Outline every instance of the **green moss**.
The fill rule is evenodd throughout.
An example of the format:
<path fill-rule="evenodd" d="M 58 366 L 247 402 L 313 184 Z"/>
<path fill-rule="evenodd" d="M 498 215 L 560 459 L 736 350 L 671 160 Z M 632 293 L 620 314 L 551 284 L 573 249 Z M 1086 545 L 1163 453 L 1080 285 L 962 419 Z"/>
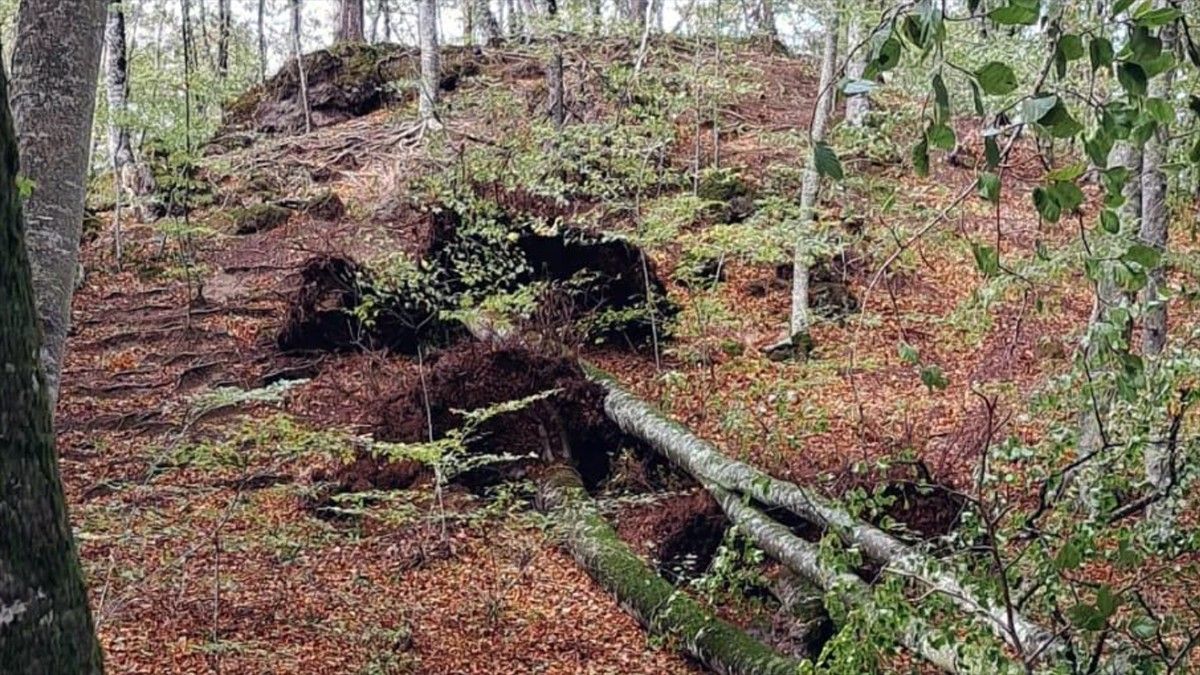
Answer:
<path fill-rule="evenodd" d="M 257 233 L 271 230 L 287 222 L 293 211 L 275 204 L 263 203 L 248 207 L 231 209 L 228 214 L 233 224 L 235 233 L 241 235 Z"/>

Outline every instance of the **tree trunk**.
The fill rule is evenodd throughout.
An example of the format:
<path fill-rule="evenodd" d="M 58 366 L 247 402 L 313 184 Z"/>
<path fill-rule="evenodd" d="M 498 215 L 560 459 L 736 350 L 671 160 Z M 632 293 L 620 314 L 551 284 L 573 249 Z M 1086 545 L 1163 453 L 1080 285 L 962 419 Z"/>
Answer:
<path fill-rule="evenodd" d="M 231 0 L 218 0 L 218 45 L 217 68 L 218 76 L 222 81 L 227 78 L 229 69 L 229 56 L 232 25 L 232 20 L 230 4 Z"/>
<path fill-rule="evenodd" d="M 821 561 L 819 546 L 799 538 L 783 525 L 769 518 L 745 502 L 742 497 L 716 486 L 708 486 L 709 491 L 741 533 L 748 537 L 766 554 L 828 593 L 837 593 L 847 605 L 862 605 L 869 597 L 871 592 L 866 582 L 850 572 L 833 569 Z M 908 620 L 895 641 L 918 656 L 946 672 L 984 672 L 985 663 L 974 663 L 961 646 L 939 646 L 938 636 L 932 627 L 915 617 Z M 1019 671 L 1014 663 L 1011 672 Z M 954 640 L 941 640 L 952 645 Z"/>
<path fill-rule="evenodd" d="M 299 85 L 299 93 L 303 110 L 305 123 L 305 133 L 311 132 L 312 128 L 311 112 L 308 98 L 307 75 L 304 65 L 302 50 L 302 0 L 291 0 L 291 33 L 292 55 L 296 65 Z"/>
<path fill-rule="evenodd" d="M 738 492 L 766 505 L 785 509 L 818 526 L 837 533 L 847 546 L 857 547 L 870 558 L 886 565 L 884 569 L 922 580 L 930 589 L 941 593 L 969 614 L 980 619 L 999 637 L 1013 645 L 1020 644 L 1027 654 L 1039 654 L 1051 660 L 1060 654 L 1061 644 L 1050 632 L 1014 613 L 1010 627 L 1007 608 L 1000 603 L 981 597 L 943 569 L 937 561 L 908 547 L 890 535 L 856 518 L 817 494 L 794 484 L 776 479 L 742 462 L 725 457 L 715 446 L 693 435 L 686 429 L 627 392 L 605 373 L 589 367 L 589 374 L 607 389 L 605 412 L 624 432 L 642 440 L 702 483 Z"/>
<path fill-rule="evenodd" d="M 1161 255 L 1166 255 L 1168 234 L 1167 177 L 1162 166 L 1169 160 L 1170 144 L 1168 129 L 1160 127 L 1145 144 L 1140 185 L 1142 196 L 1142 210 L 1139 237 L 1143 243 L 1153 246 Z M 1168 324 L 1166 300 L 1160 291 L 1165 282 L 1162 257 L 1149 273 L 1142 299 L 1144 313 L 1142 331 L 1142 349 L 1152 369 L 1166 346 Z M 1144 460 L 1147 481 L 1158 494 L 1165 495 L 1170 490 L 1174 472 L 1172 450 L 1165 444 L 1149 443 L 1145 445 Z M 1166 538 L 1174 529 L 1174 510 L 1169 500 L 1163 500 L 1147 509 L 1147 519 L 1152 521 L 1156 536 Z M 1168 102 L 1172 100 L 1173 68 L 1150 81 L 1148 95 Z M 1161 35 L 1164 53 L 1172 53 L 1175 43 L 1175 27 L 1173 22 L 1162 28 Z M 1161 8 L 1170 6 L 1160 0 L 1154 5 Z M 1161 428 L 1165 438 L 1166 424 L 1164 419 Z"/>
<path fill-rule="evenodd" d="M 339 0 L 339 19 L 335 42 L 364 42 L 364 0 Z"/>
<path fill-rule="evenodd" d="M 859 44 L 864 42 L 863 26 L 864 22 L 861 10 L 852 7 L 848 30 L 847 49 L 851 51 L 846 66 L 846 78 L 853 80 L 860 80 L 865 72 L 869 48 L 869 44 Z M 852 126 L 860 127 L 866 122 L 866 117 L 870 110 L 871 104 L 868 94 L 864 93 L 846 97 L 845 107 L 845 121 Z"/>
<path fill-rule="evenodd" d="M 492 12 L 488 0 L 475 0 L 475 24 L 480 32 L 483 39 L 483 43 L 487 45 L 494 45 L 502 41 L 503 35 L 499 24 L 495 16 Z"/>
<path fill-rule="evenodd" d="M 257 37 L 259 61 L 259 82 L 265 82 L 267 73 L 267 47 L 265 26 L 266 22 L 266 0 L 258 0 L 257 9 Z"/>
<path fill-rule="evenodd" d="M 52 409 L 58 398 L 60 375 L 70 320 L 70 304 L 76 278 L 94 110 L 106 7 L 104 0 L 24 0 L 19 7 L 18 27 L 12 59 L 13 75 L 12 103 L 24 174 L 35 186 L 25 204 L 26 234 L 43 339 L 41 355 Z"/>
<path fill-rule="evenodd" d="M 51 410 L 52 394 L 38 361 L 39 333 L 30 263 L 24 242 L 23 219 L 16 178 L 18 171 L 16 139 L 8 106 L 7 83 L 0 65 L 0 308 L 0 390 L 0 625 L 0 672 L 17 675 L 53 673 L 92 674 L 104 670 L 70 525 L 55 452 Z M 100 24 L 101 12 L 76 7 L 85 16 Z M 50 24 L 65 17 L 58 12 L 53 12 Z M 41 113 L 52 117 L 55 111 L 45 110 Z M 72 182 L 80 183 L 81 171 Z"/>
<path fill-rule="evenodd" d="M 109 4 L 105 35 L 107 53 L 106 68 L 106 91 L 109 110 L 108 131 L 110 156 L 114 170 L 118 177 L 124 168 L 133 162 L 133 157 L 130 136 L 124 118 L 127 108 L 128 89 L 129 91 L 126 39 L 126 20 L 122 2 L 118 0 L 110 0 Z"/>
<path fill-rule="evenodd" d="M 756 7 L 756 29 L 759 34 L 767 39 L 773 44 L 778 38 L 778 32 L 775 17 L 775 13 L 772 0 L 759 0 Z"/>
<path fill-rule="evenodd" d="M 427 125 L 440 126 L 437 115 L 437 108 L 440 80 L 440 58 L 437 25 L 437 13 L 436 0 L 418 0 L 418 28 L 421 57 L 421 70 L 419 88 L 419 116 L 421 121 Z"/>
<path fill-rule="evenodd" d="M 546 72 L 549 97 L 549 115 L 556 128 L 561 129 L 565 120 L 564 81 L 562 47 L 558 35 L 557 24 L 558 4 L 557 0 L 547 0 L 547 12 L 550 18 L 550 34 L 551 52 Z"/>
<path fill-rule="evenodd" d="M 550 469 L 539 490 L 539 501 L 543 510 L 551 513 L 573 557 L 604 588 L 615 595 L 623 608 L 654 634 L 676 639 L 685 651 L 715 672 L 727 674 L 792 674 L 803 672 L 803 662 L 780 655 L 734 626 L 712 615 L 705 607 L 671 585 L 631 551 L 599 513 L 587 494 L 577 473 L 566 466 Z"/>
<path fill-rule="evenodd" d="M 800 200 L 800 230 L 797 234 L 793 265 L 794 269 L 790 323 L 790 341 L 793 348 L 810 349 L 810 317 L 808 291 L 808 269 L 813 262 L 806 241 L 808 225 L 814 218 L 820 187 L 820 176 L 817 170 L 814 155 L 811 151 L 803 176 Z M 836 72 L 839 13 L 835 10 L 829 18 L 826 27 L 818 94 L 812 120 L 810 137 L 813 148 L 825 141 L 828 122 L 834 98 L 834 83 Z"/>

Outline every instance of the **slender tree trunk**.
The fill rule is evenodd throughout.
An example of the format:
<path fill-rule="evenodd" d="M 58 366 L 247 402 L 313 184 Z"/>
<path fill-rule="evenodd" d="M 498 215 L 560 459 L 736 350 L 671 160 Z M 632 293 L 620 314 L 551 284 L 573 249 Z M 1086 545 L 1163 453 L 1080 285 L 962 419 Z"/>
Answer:
<path fill-rule="evenodd" d="M 266 32 L 265 28 L 266 24 L 266 0 L 258 0 L 257 7 L 257 41 L 259 61 L 259 82 L 265 82 L 267 73 L 267 49 Z"/>
<path fill-rule="evenodd" d="M 500 25 L 492 11 L 488 0 L 474 0 L 475 14 L 475 23 L 482 36 L 484 44 L 491 45 L 497 44 L 504 38 L 501 30 Z"/>
<path fill-rule="evenodd" d="M 778 38 L 778 32 L 775 17 L 774 5 L 772 0 L 758 0 L 756 16 L 757 32 L 762 36 L 774 43 Z"/>
<path fill-rule="evenodd" d="M 794 254 L 792 300 L 790 323 L 790 341 L 793 347 L 806 352 L 811 348 L 809 295 L 808 290 L 809 268 L 813 262 L 806 239 L 809 235 L 808 225 L 814 218 L 820 187 L 820 176 L 817 170 L 814 153 L 810 154 L 803 176 L 800 200 L 800 228 Z M 810 137 L 813 148 L 825 142 L 826 130 L 835 96 L 834 87 L 836 73 L 839 12 L 835 10 L 831 13 L 826 26 L 818 93 L 812 120 Z"/>
<path fill-rule="evenodd" d="M 296 65 L 299 85 L 299 93 L 303 110 L 305 126 L 305 133 L 311 132 L 312 127 L 311 112 L 308 98 L 307 75 L 304 65 L 302 49 L 302 0 L 291 0 L 291 31 L 292 55 Z"/>
<path fill-rule="evenodd" d="M 515 38 L 522 34 L 522 24 L 519 6 L 514 0 L 503 0 L 507 8 L 507 17 L 508 21 L 507 28 L 510 37 Z"/>
<path fill-rule="evenodd" d="M 61 368 L 70 320 L 70 304 L 76 278 L 94 109 L 107 2 L 103 0 L 25 0 L 20 4 L 17 36 L 13 56 L 13 81 L 12 102 L 25 177 L 35 186 L 24 207 L 28 223 L 26 234 L 43 337 L 42 360 L 52 405 L 57 401 Z"/>
<path fill-rule="evenodd" d="M 133 157 L 130 136 L 124 118 L 127 109 L 128 89 L 129 91 L 126 39 L 126 20 L 122 2 L 118 0 L 109 0 L 105 35 L 106 47 L 106 90 L 109 113 L 108 135 L 110 155 L 114 171 L 119 175 L 125 166 L 133 162 Z"/>
<path fill-rule="evenodd" d="M 419 116 L 421 121 L 427 125 L 440 126 L 437 113 L 440 79 L 440 57 L 437 26 L 437 13 L 436 0 L 418 0 L 418 27 L 421 56 L 421 68 L 419 90 Z"/>
<path fill-rule="evenodd" d="M 364 42 L 364 0 L 339 0 L 339 20 L 335 42 Z"/>
<path fill-rule="evenodd" d="M 564 87 L 564 81 L 562 48 L 557 29 L 558 0 L 547 0 L 547 12 L 550 18 L 550 34 L 551 52 L 547 69 L 547 78 L 549 97 L 549 114 L 556 127 L 561 129 L 565 120 Z"/>
<path fill-rule="evenodd" d="M 391 7 L 391 0 L 382 0 L 382 9 L 384 28 L 384 40 L 391 43 L 393 37 Z"/>
<path fill-rule="evenodd" d="M 217 68 L 218 76 L 222 81 L 226 79 L 229 71 L 230 45 L 232 26 L 232 17 L 230 4 L 231 0 L 218 0 L 218 45 Z"/>
<path fill-rule="evenodd" d="M 0 64 L 0 309 L 0 438 L 0 672 L 16 675 L 42 675 L 48 673 L 94 674 L 103 672 L 101 652 L 96 637 L 59 473 L 51 411 L 53 394 L 39 362 L 39 321 L 19 195 L 17 141 L 8 107 L 7 82 Z M 41 7 L 49 26 L 63 27 L 62 21 L 83 17 L 81 34 L 95 26 L 94 44 L 98 53 L 102 3 L 89 8 L 62 2 L 56 10 Z M 28 50 L 40 43 L 29 36 L 19 42 Z M 80 184 L 83 174 L 81 169 L 71 183 Z M 23 22 L 26 31 L 38 24 Z M 86 52 L 77 55 L 86 61 Z"/>
<path fill-rule="evenodd" d="M 846 77 L 855 80 L 861 79 L 866 69 L 869 46 L 863 43 L 865 37 L 863 29 L 864 22 L 861 10 L 857 8 L 851 8 L 850 19 L 848 30 L 847 49 L 853 50 L 849 55 L 846 66 Z M 866 93 L 847 97 L 845 105 L 845 121 L 852 126 L 858 127 L 864 125 L 872 103 Z"/>
<path fill-rule="evenodd" d="M 1163 256 L 1167 251 L 1168 234 L 1167 179 L 1163 166 L 1170 158 L 1170 140 L 1166 128 L 1159 128 L 1145 145 L 1141 174 L 1142 212 L 1139 236 L 1142 242 L 1154 247 Z M 1165 282 L 1164 265 L 1161 259 L 1149 272 L 1142 299 L 1143 306 L 1142 349 L 1150 368 L 1155 368 L 1167 341 L 1168 318 L 1166 301 L 1161 291 Z M 1153 489 L 1164 495 L 1169 491 L 1175 472 L 1173 450 L 1165 444 L 1147 443 L 1143 454 L 1147 481 Z M 1169 498 L 1149 507 L 1147 518 L 1152 521 L 1158 537 L 1168 537 L 1174 529 L 1174 509 Z M 1150 81 L 1148 95 L 1162 100 L 1171 101 L 1174 70 L 1170 70 Z M 1172 53 L 1175 43 L 1174 23 L 1164 26 L 1160 34 L 1164 53 Z M 1166 438 L 1166 419 L 1160 425 L 1161 436 Z M 1161 0 L 1154 5 L 1161 7 L 1170 6 Z"/>

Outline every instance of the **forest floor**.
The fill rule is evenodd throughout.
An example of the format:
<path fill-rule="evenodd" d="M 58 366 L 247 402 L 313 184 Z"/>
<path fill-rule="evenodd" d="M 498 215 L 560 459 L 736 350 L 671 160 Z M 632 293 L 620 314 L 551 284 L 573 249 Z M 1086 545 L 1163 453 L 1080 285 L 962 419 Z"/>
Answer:
<path fill-rule="evenodd" d="M 330 188 L 348 207 L 333 220 L 300 213 L 271 231 L 235 236 L 221 201 L 194 217 L 208 229 L 192 242 L 195 266 L 159 252 L 160 229 L 151 224 L 124 222 L 125 258 L 121 272 L 113 265 L 111 218 L 84 246 L 85 280 L 76 297 L 58 421 L 63 470 L 105 653 L 112 672 L 479 673 L 672 673 L 698 670 L 667 645 L 654 642 L 562 550 L 516 490 L 486 501 L 454 488 L 441 495 L 425 486 L 343 504 L 335 514 L 313 511 L 314 476 L 351 452 L 354 440 L 378 424 L 379 402 L 422 367 L 413 359 L 361 354 L 282 355 L 274 344 L 300 264 L 316 253 L 369 259 L 384 248 L 406 249 L 419 214 L 395 205 L 408 178 L 442 167 L 421 144 L 396 142 L 394 128 L 411 110 L 399 107 L 220 157 L 227 175 L 305 172 L 308 185 L 289 184 L 298 196 Z M 995 245 L 1008 266 L 1031 263 L 1035 242 L 1076 237 L 1076 222 L 1045 225 L 1015 188 L 994 208 L 973 195 L 974 172 L 937 158 L 930 178 L 916 179 L 897 161 L 845 158 L 849 180 L 832 194 L 822 218 L 860 233 L 839 266 L 860 308 L 847 317 L 816 323 L 814 358 L 806 362 L 772 362 L 760 350 L 779 339 L 788 317 L 789 284 L 772 265 L 730 260 L 723 282 L 708 288 L 669 286 L 681 309 L 677 330 L 660 354 L 587 346 L 584 355 L 728 453 L 786 478 L 838 495 L 886 479 L 918 459 L 937 482 L 968 492 L 981 451 L 991 440 L 1014 433 L 1033 441 L 1049 422 L 1029 414 L 1026 398 L 1051 376 L 1066 370 L 1091 307 L 1089 289 L 1062 276 L 1039 284 L 1036 294 L 1014 284 L 982 297 L 971 242 Z M 748 49 L 738 55 L 740 93 L 721 109 L 721 161 L 758 185 L 773 164 L 801 165 L 814 80 L 806 62 Z M 545 91 L 535 55 L 486 51 L 482 76 L 466 79 L 448 99 L 449 144 L 457 153 L 518 128 Z M 1019 146 L 1007 170 L 1016 180 L 1039 181 L 1043 168 L 1031 148 Z M 649 247 L 663 279 L 671 279 L 683 253 L 675 241 Z M 485 98 L 498 81 L 526 104 L 504 116 Z M 583 72 L 606 59 L 629 58 L 600 51 L 568 55 L 569 72 Z M 681 131 L 679 161 L 684 164 L 697 138 Z M 261 396 L 263 385 L 304 378 L 302 384 Z M 706 132 L 700 150 L 710 157 L 713 143 Z M 917 350 L 919 363 L 905 356 L 900 344 Z"/>

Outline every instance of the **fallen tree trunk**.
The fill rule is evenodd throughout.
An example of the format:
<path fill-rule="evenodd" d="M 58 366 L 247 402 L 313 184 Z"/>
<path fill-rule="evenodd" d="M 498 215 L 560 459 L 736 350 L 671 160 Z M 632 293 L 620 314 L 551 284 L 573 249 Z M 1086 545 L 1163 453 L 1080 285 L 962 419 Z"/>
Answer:
<path fill-rule="evenodd" d="M 837 593 L 848 606 L 862 604 L 871 594 L 869 586 L 855 574 L 834 569 L 820 561 L 818 546 L 795 535 L 785 526 L 775 521 L 744 501 L 743 497 L 717 486 L 708 486 L 709 490 L 735 526 L 769 556 L 828 593 Z M 989 659 L 985 650 L 977 654 L 971 654 L 964 643 L 947 640 L 939 641 L 933 628 L 914 616 L 902 622 L 895 637 L 898 643 L 913 653 L 944 671 L 951 673 L 968 672 L 998 672 L 995 658 Z M 1005 661 L 1003 672 L 1022 672 L 1021 666 Z"/>
<path fill-rule="evenodd" d="M 1015 649 L 1026 662 L 1045 660 L 1053 662 L 1064 656 L 1067 647 L 1054 634 L 994 601 L 980 597 L 943 568 L 937 560 L 909 547 L 890 535 L 860 520 L 820 496 L 793 483 L 777 479 L 745 463 L 726 457 L 715 447 L 624 389 L 607 373 L 585 364 L 586 372 L 607 389 L 605 412 L 625 432 L 642 440 L 705 485 L 714 485 L 744 494 L 763 504 L 785 509 L 817 525 L 834 531 L 846 545 L 856 547 L 870 558 L 885 565 L 884 570 L 919 580 L 931 589 L 944 595 L 965 611 L 982 619 L 989 629 Z"/>
<path fill-rule="evenodd" d="M 808 663 L 781 655 L 734 626 L 712 615 L 705 607 L 667 582 L 625 545 L 588 497 L 578 473 L 567 467 L 553 467 L 543 481 L 538 495 L 542 510 L 553 512 L 568 548 L 577 562 L 602 586 L 617 597 L 622 607 L 653 633 L 677 639 L 686 652 L 714 671 L 723 675 L 779 675 L 806 672 Z"/>

